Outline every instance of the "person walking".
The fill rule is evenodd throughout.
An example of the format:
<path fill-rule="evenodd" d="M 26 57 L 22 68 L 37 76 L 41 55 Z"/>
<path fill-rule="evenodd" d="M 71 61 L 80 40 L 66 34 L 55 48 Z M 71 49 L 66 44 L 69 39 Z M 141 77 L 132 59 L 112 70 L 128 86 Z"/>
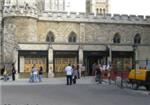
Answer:
<path fill-rule="evenodd" d="M 81 75 L 81 65 L 79 64 L 77 64 L 77 71 L 78 75 L 77 78 L 80 79 Z"/>
<path fill-rule="evenodd" d="M 1 76 L 3 76 L 5 69 L 5 65 L 1 70 Z"/>
<path fill-rule="evenodd" d="M 72 79 L 73 69 L 69 63 L 67 67 L 66 65 L 64 72 L 65 70 L 66 75 L 67 85 L 72 85 Z"/>
<path fill-rule="evenodd" d="M 8 73 L 6 68 L 4 68 L 4 71 L 3 75 L 4 81 L 6 81 L 10 78 L 8 78 Z"/>
<path fill-rule="evenodd" d="M 97 82 L 101 84 L 101 72 L 100 65 L 97 65 L 95 71 L 96 78 L 95 76 L 96 82 Z"/>
<path fill-rule="evenodd" d="M 73 80 L 73 84 L 76 84 L 76 80 L 78 76 L 78 72 L 77 67 L 76 68 L 73 64 L 72 69 L 73 67 L 73 77 L 72 75 Z"/>
<path fill-rule="evenodd" d="M 16 71 L 14 64 L 12 64 L 12 80 L 15 81 L 15 77 Z"/>
<path fill-rule="evenodd" d="M 43 69 L 41 65 L 40 67 L 39 74 L 39 82 L 43 82 L 42 81 Z"/>
<path fill-rule="evenodd" d="M 33 77 L 33 66 L 32 69 L 30 73 L 29 80 L 29 82 L 34 82 Z"/>
<path fill-rule="evenodd" d="M 1 70 L 1 77 L 2 75 L 1 80 L 5 79 L 4 78 L 4 77 L 5 65 Z"/>

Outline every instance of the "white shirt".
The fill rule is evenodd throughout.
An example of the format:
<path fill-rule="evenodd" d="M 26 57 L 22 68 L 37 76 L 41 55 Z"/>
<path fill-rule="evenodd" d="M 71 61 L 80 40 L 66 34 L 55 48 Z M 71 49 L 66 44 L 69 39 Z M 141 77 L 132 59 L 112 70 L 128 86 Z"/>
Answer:
<path fill-rule="evenodd" d="M 72 67 L 70 66 L 69 66 L 65 67 L 66 76 L 67 75 L 72 75 L 73 71 Z"/>

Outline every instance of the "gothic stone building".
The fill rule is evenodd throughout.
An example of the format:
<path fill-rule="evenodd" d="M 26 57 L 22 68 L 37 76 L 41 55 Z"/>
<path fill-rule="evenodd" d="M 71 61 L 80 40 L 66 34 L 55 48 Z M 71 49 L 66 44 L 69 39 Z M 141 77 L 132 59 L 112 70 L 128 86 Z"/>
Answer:
<path fill-rule="evenodd" d="M 38 6 L 29 4 L 23 5 L 16 4 L 10 5 L 6 5 L 1 2 L 2 8 L 0 8 L 0 25 L 1 23 L 0 32 L 0 45 L 1 43 L 0 51 L 0 55 L 1 67 L 4 65 L 8 65 L 14 63 L 20 78 L 29 74 L 33 65 L 36 64 L 37 67 L 43 66 L 45 74 L 49 77 L 57 76 L 63 74 L 64 67 L 69 63 L 74 64 L 86 64 L 86 71 L 87 75 L 91 75 L 92 65 L 94 62 L 97 63 L 106 64 L 111 63 L 112 67 L 112 70 L 128 70 L 132 68 L 135 60 L 141 60 L 150 59 L 150 37 L 150 16 L 143 17 L 145 16 L 125 15 L 116 15 L 106 14 L 102 15 L 98 14 L 96 15 L 92 14 L 78 13 L 56 12 L 52 12 L 39 10 Z"/>

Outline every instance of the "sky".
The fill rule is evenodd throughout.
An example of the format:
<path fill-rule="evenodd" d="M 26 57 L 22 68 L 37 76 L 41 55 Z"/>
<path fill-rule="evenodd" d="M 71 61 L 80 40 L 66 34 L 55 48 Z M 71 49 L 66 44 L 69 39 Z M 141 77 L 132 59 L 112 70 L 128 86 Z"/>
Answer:
<path fill-rule="evenodd" d="M 126 14 L 131 15 L 129 14 L 138 15 L 150 15 L 150 0 L 110 0 L 109 5 L 110 3 L 110 7 L 109 10 L 111 14 Z M 81 12 L 85 12 L 85 0 L 68 0 L 66 1 L 70 2 L 68 8 L 71 8 L 69 9 L 67 10 L 69 11 L 74 11 Z"/>
<path fill-rule="evenodd" d="M 115 13 L 124 14 L 128 14 L 143 15 L 150 15 L 150 0 L 110 0 L 110 6 L 111 4 L 110 8 L 110 12 L 114 14 Z"/>

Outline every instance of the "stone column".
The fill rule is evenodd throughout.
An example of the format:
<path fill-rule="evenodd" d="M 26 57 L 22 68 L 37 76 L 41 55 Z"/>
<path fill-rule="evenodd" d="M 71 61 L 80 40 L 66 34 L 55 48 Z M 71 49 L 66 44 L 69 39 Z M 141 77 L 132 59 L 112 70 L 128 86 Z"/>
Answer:
<path fill-rule="evenodd" d="M 48 50 L 48 71 L 49 69 L 48 73 L 48 77 L 54 77 L 53 64 L 53 50 L 54 49 L 50 48 Z"/>
<path fill-rule="evenodd" d="M 135 69 L 137 70 L 139 68 L 139 64 L 138 59 L 139 61 L 138 56 L 138 46 L 136 46 L 135 51 Z"/>
<path fill-rule="evenodd" d="M 14 53 L 13 58 L 14 56 L 13 60 L 14 59 L 13 61 L 15 65 L 16 73 L 16 79 L 20 78 L 19 77 L 18 70 L 18 50 L 16 49 L 15 48 Z"/>
<path fill-rule="evenodd" d="M 107 59 L 107 64 L 111 64 L 112 62 L 112 51 L 111 46 L 108 45 L 107 48 L 108 46 L 109 52 L 108 51 L 109 55 Z"/>
<path fill-rule="evenodd" d="M 78 48 L 79 54 L 79 66 L 80 78 L 81 76 L 81 69 L 80 69 L 84 61 L 83 60 L 84 53 L 83 52 L 83 47 L 82 43 L 85 43 L 85 24 L 84 23 L 80 23 L 80 29 L 79 42 L 79 50 Z"/>
<path fill-rule="evenodd" d="M 83 49 L 79 47 L 79 64 L 83 64 Z"/>
<path fill-rule="evenodd" d="M 81 69 L 83 62 L 83 50 L 81 46 L 79 46 L 79 53 L 78 51 L 79 55 L 79 72 L 81 78 Z"/>

